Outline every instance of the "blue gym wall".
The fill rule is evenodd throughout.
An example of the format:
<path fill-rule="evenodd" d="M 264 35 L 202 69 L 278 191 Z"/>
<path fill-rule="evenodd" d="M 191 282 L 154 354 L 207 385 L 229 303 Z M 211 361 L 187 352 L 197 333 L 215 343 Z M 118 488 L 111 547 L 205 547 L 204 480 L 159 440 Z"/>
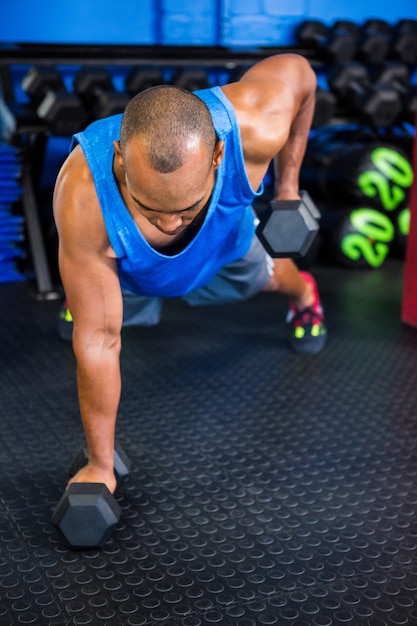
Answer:
<path fill-rule="evenodd" d="M 0 45 L 21 43 L 58 44 L 94 44 L 223 46 L 228 48 L 266 46 L 289 46 L 295 44 L 295 31 L 299 23 L 308 18 L 318 18 L 329 24 L 338 19 L 350 19 L 359 23 L 369 18 L 381 18 L 393 23 L 402 18 L 417 18 L 417 0 L 403 0 L 389 3 L 378 0 L 119 0 L 45 0 L 38 2 L 31 0 L 16 0 L 2 9 L 0 23 Z"/>

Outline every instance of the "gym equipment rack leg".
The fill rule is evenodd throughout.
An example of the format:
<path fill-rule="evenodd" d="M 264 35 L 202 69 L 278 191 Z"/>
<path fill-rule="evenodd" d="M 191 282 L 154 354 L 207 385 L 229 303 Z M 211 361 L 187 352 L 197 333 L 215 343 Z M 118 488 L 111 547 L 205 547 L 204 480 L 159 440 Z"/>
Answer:
<path fill-rule="evenodd" d="M 35 296 L 39 299 L 55 299 L 60 297 L 60 293 L 53 284 L 49 268 L 44 241 L 41 228 L 34 186 L 34 180 L 33 169 L 28 148 L 23 148 L 23 158 L 21 182 L 23 192 L 22 201 L 23 208 L 29 242 L 34 268 L 37 288 Z"/>

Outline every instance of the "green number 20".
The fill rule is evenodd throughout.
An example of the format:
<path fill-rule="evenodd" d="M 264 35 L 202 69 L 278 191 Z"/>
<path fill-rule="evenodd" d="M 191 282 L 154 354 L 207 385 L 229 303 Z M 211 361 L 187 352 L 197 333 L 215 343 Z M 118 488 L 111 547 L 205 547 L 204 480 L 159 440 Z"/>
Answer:
<path fill-rule="evenodd" d="M 385 259 L 389 251 L 388 243 L 392 241 L 394 237 L 394 227 L 390 219 L 379 211 L 371 209 L 362 208 L 353 211 L 350 215 L 350 222 L 352 226 L 357 232 L 345 234 L 341 242 L 341 249 L 344 255 L 352 261 L 356 261 L 363 257 L 366 263 L 373 268 L 379 267 Z"/>
<path fill-rule="evenodd" d="M 413 171 L 410 163 L 404 156 L 394 150 L 387 147 L 379 147 L 372 151 L 371 156 L 371 160 L 378 171 L 370 170 L 361 173 L 358 179 L 358 183 L 361 190 L 367 197 L 374 198 L 379 194 L 379 198 L 382 205 L 385 210 L 390 211 L 394 210 L 405 199 L 406 195 L 405 189 L 407 189 L 411 186 L 413 179 Z"/>

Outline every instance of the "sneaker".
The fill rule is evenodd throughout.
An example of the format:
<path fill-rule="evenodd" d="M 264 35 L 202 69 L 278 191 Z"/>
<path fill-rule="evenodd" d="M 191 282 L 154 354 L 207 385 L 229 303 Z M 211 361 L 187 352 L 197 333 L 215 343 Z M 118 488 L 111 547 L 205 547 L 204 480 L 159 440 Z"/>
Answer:
<path fill-rule="evenodd" d="M 287 322 L 292 324 L 292 335 L 290 341 L 291 347 L 297 352 L 303 354 L 316 354 L 322 350 L 326 342 L 327 336 L 327 332 L 324 320 L 324 314 L 315 280 L 311 274 L 304 272 L 300 272 L 301 277 L 313 286 L 314 296 L 314 301 L 311 306 L 301 309 L 297 308 L 290 301 L 290 309 L 287 316 Z"/>
<path fill-rule="evenodd" d="M 61 307 L 59 315 L 58 326 L 58 331 L 60 338 L 66 341 L 72 341 L 73 325 L 73 319 L 69 309 L 66 301 L 64 301 Z"/>

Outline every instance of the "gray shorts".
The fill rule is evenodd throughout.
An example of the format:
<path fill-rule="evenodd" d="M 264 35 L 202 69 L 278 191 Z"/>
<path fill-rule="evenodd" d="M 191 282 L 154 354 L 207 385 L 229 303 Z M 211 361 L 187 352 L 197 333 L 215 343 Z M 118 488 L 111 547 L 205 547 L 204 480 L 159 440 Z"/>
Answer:
<path fill-rule="evenodd" d="M 225 304 L 247 299 L 259 292 L 267 285 L 272 276 L 274 263 L 272 258 L 268 255 L 256 236 L 255 236 L 250 248 L 244 257 L 237 261 L 223 267 L 211 280 L 208 284 L 181 297 L 190 305 L 195 306 Z M 161 317 L 163 298 L 151 296 L 138 296 L 128 291 L 122 289 L 124 307 L 123 326 L 138 325 L 148 326 L 157 324 Z"/>

